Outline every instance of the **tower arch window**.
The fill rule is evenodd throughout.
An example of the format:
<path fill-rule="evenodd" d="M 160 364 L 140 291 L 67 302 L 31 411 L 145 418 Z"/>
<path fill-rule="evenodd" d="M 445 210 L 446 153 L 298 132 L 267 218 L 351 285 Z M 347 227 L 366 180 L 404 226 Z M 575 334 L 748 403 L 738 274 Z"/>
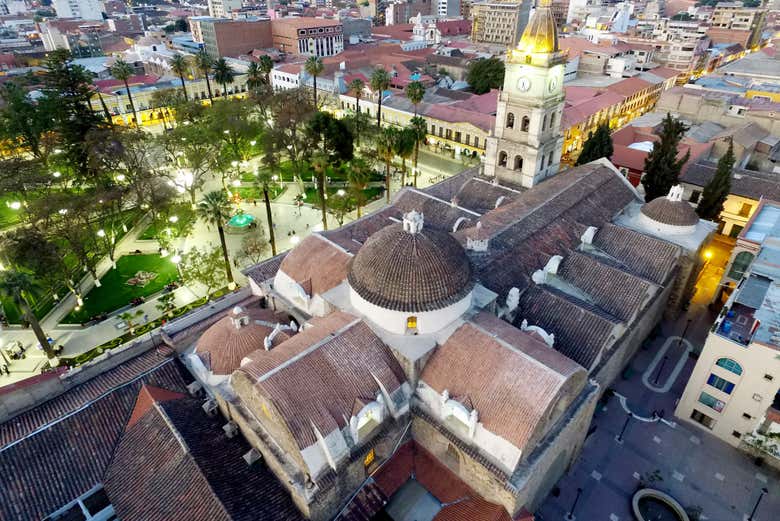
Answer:
<path fill-rule="evenodd" d="M 498 165 L 502 167 L 506 167 L 507 165 L 507 154 L 504 150 L 499 153 Z"/>
<path fill-rule="evenodd" d="M 407 333 L 414 334 L 418 333 L 417 332 L 417 317 L 415 316 L 409 316 L 406 320 L 406 325 Z"/>
<path fill-rule="evenodd" d="M 507 115 L 506 124 L 506 128 L 514 128 L 514 122 L 515 118 L 513 113 L 508 113 Z"/>
<path fill-rule="evenodd" d="M 551 130 L 555 128 L 555 122 L 556 114 L 554 111 L 550 116 L 550 128 Z"/>
<path fill-rule="evenodd" d="M 553 156 L 554 152 L 552 151 L 551 151 L 548 156 L 548 167 L 552 165 L 553 161 Z"/>
<path fill-rule="evenodd" d="M 541 157 L 540 171 L 541 169 L 542 171 L 545 167 L 545 158 L 543 154 Z"/>
<path fill-rule="evenodd" d="M 521 131 L 526 132 L 528 131 L 530 123 L 530 118 L 529 120 L 528 116 L 524 116 L 521 121 Z"/>
<path fill-rule="evenodd" d="M 741 375 L 743 371 L 742 367 L 739 363 L 732 359 L 728 358 L 721 358 L 716 361 L 716 365 L 729 371 L 737 375 Z"/>
<path fill-rule="evenodd" d="M 547 122 L 547 116 L 546 113 L 543 117 L 541 129 L 543 132 L 546 128 Z"/>
<path fill-rule="evenodd" d="M 523 160 L 522 156 L 518 155 L 516 155 L 514 159 L 514 170 L 521 170 L 523 166 Z"/>

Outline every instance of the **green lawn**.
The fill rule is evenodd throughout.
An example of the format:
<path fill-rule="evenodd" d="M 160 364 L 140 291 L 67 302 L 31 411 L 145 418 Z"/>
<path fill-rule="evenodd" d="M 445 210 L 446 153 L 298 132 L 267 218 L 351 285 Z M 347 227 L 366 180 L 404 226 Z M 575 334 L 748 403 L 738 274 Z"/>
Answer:
<path fill-rule="evenodd" d="M 365 197 L 367 203 L 380 197 L 384 194 L 384 187 L 372 186 L 364 190 Z M 320 200 L 318 191 L 313 187 L 306 187 L 305 191 L 306 197 L 304 202 L 315 206 L 319 205 Z M 347 189 L 336 187 L 328 187 L 328 200 L 335 197 L 339 197 L 336 194 L 339 189 Z"/>
<path fill-rule="evenodd" d="M 18 196 L 2 196 L 0 199 L 0 229 L 2 229 L 11 226 L 19 221 L 21 213 L 24 209 L 14 210 L 6 204 L 15 201 L 22 201 Z"/>
<path fill-rule="evenodd" d="M 30 302 L 33 310 L 37 318 L 41 319 L 54 307 L 55 302 L 50 292 Z M 11 299 L 2 298 L 0 301 L 6 320 L 11 324 L 18 324 L 22 323 L 22 315 L 21 311 Z M 62 287 L 58 293 L 61 298 L 67 293 L 67 289 Z"/>
<path fill-rule="evenodd" d="M 134 297 L 145 297 L 157 292 L 170 282 L 178 278 L 176 266 L 172 263 L 168 257 L 163 258 L 156 254 L 148 255 L 129 255 L 119 258 L 117 262 L 117 269 L 109 271 L 101 280 L 102 286 L 94 288 L 84 297 L 84 304 L 80 310 L 74 310 L 62 320 L 66 323 L 82 323 L 87 321 L 90 317 L 103 312 L 111 312 L 128 304 Z M 130 285 L 126 283 L 128 279 L 133 278 L 138 271 L 154 272 L 158 276 L 142 287 Z"/>

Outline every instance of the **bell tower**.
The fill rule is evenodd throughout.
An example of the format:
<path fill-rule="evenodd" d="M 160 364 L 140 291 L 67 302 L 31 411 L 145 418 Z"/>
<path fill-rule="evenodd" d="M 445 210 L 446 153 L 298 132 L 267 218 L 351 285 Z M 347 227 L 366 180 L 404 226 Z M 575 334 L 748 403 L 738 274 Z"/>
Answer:
<path fill-rule="evenodd" d="M 542 180 L 558 172 L 563 142 L 561 124 L 564 102 L 563 80 L 565 63 L 565 53 L 559 50 L 556 27 L 548 0 L 542 0 L 531 17 L 517 46 L 508 50 L 504 84 L 498 100 L 495 128 L 486 144 L 485 176 L 496 178 L 499 182 L 530 188 Z"/>

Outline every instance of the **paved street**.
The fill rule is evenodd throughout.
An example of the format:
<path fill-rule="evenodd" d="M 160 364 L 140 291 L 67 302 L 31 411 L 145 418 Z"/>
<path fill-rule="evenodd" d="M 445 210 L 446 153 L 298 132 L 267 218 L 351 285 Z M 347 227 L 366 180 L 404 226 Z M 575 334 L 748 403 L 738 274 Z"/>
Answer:
<path fill-rule="evenodd" d="M 702 430 L 674 418 L 673 409 L 696 362 L 688 357 L 687 350 L 699 348 L 714 317 L 701 305 L 692 306 L 690 313 L 673 323 L 663 323 L 662 334 L 637 354 L 624 378 L 619 378 L 612 387 L 619 393 L 597 410 L 593 423 L 595 430 L 588 438 L 580 457 L 568 474 L 558 483 L 559 495 L 551 494 L 537 511 L 538 521 L 563 520 L 575 498 L 579 486 L 583 491 L 574 513 L 575 518 L 584 521 L 617 521 L 634 519 L 630 509 L 630 498 L 637 489 L 640 477 L 658 471 L 661 480 L 651 486 L 672 494 L 685 508 L 698 506 L 703 509 L 702 520 L 725 521 L 743 521 L 750 513 L 763 486 L 769 489 L 756 514 L 755 521 L 775 521 L 780 518 L 780 477 L 770 469 L 756 466 L 752 459 Z M 621 444 L 615 440 L 627 420 L 627 410 L 643 418 L 630 419 Z M 658 352 L 670 338 L 666 364 L 658 364 Z M 685 336 L 691 343 L 679 338 L 689 318 L 693 320 Z M 652 411 L 662 412 L 666 421 L 652 421 Z M 683 364 L 679 373 L 674 375 L 678 362 Z M 626 398 L 624 407 L 618 394 Z"/>

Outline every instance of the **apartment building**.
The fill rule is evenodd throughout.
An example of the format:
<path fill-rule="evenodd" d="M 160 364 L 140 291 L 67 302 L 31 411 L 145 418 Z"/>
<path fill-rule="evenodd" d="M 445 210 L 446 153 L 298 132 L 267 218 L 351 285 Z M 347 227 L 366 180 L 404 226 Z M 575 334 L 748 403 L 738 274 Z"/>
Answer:
<path fill-rule="evenodd" d="M 517 42 L 528 21 L 531 3 L 527 1 L 485 1 L 472 3 L 471 12 L 473 20 L 471 40 L 476 43 L 500 44 L 507 46 L 514 46 Z"/>
<path fill-rule="evenodd" d="M 777 354 L 780 346 L 780 269 L 780 203 L 764 200 L 747 226 L 739 236 L 726 272 L 739 280 L 713 325 L 675 412 L 678 418 L 710 432 L 722 440 L 755 456 L 772 460 L 771 466 L 780 465 L 780 442 L 777 435 L 780 431 L 780 359 Z"/>
<path fill-rule="evenodd" d="M 286 53 L 293 54 L 324 57 L 339 54 L 344 50 L 343 27 L 342 23 L 337 20 L 304 17 L 298 18 L 291 17 L 272 20 L 272 39 L 274 47 Z"/>
<path fill-rule="evenodd" d="M 228 17 L 232 11 L 242 8 L 242 0 L 208 0 L 208 7 L 209 15 L 213 17 Z"/>
<path fill-rule="evenodd" d="M 432 14 L 434 3 L 430 0 L 397 0 L 387 4 L 385 11 L 385 25 L 408 24 L 411 18 L 417 16 L 418 13 L 424 16 Z"/>
<path fill-rule="evenodd" d="M 708 33 L 714 42 L 721 43 L 742 43 L 747 49 L 757 46 L 760 41 L 761 34 L 765 28 L 767 12 L 766 8 L 744 7 L 742 2 L 719 2 L 714 7 L 710 21 L 710 27 Z"/>
<path fill-rule="evenodd" d="M 221 57 L 237 57 L 243 54 L 247 54 L 256 49 L 270 48 L 273 44 L 270 20 L 237 20 L 209 18 L 198 22 L 199 36 L 202 40 L 205 50 L 212 58 L 217 59 Z"/>
<path fill-rule="evenodd" d="M 84 20 L 103 20 L 103 8 L 102 3 L 98 0 L 53 0 L 52 5 L 54 8 L 58 18 L 76 18 Z"/>

